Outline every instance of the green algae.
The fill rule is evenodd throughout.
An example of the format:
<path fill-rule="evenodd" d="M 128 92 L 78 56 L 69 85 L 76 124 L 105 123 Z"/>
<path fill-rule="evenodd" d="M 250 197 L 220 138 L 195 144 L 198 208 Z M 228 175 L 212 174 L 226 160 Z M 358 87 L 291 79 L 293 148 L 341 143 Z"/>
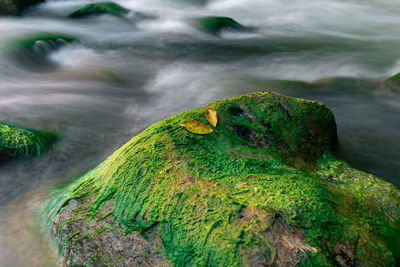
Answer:
<path fill-rule="evenodd" d="M 89 16 L 94 15 L 108 14 L 120 17 L 125 16 L 128 12 L 129 14 L 129 9 L 127 9 L 115 3 L 111 2 L 95 2 L 97 3 L 92 3 L 81 6 L 72 11 L 68 14 L 68 17 L 73 18 L 81 18 Z"/>
<path fill-rule="evenodd" d="M 400 190 L 378 178 L 353 169 L 329 155 L 337 142 L 335 121 L 332 112 L 321 103 L 288 97 L 274 93 L 265 92 L 245 95 L 217 102 L 173 116 L 150 127 L 132 139 L 97 167 L 66 187 L 57 190 L 48 207 L 49 225 L 72 199 L 79 199 L 87 204 L 85 219 L 89 221 L 112 217 L 111 224 L 128 232 L 137 231 L 144 235 L 153 228 L 159 231 L 168 258 L 175 266 L 235 266 L 269 264 L 281 265 L 287 259 L 291 264 L 325 266 L 358 264 L 388 266 L 399 264 L 397 252 L 399 243 Z M 190 133 L 178 125 L 184 120 L 197 120 L 206 124 L 205 113 L 210 107 L 218 112 L 217 132 L 203 136 Z M 285 259 L 280 255 L 283 250 L 289 250 L 292 256 Z M 112 206 L 111 213 L 102 211 L 106 204 Z M 291 246 L 280 240 L 292 240 Z M 82 210 L 76 209 L 77 216 Z M 79 233 L 77 238 L 87 233 Z"/>
<path fill-rule="evenodd" d="M 13 126 L 7 125 L 9 124 L 0 123 L 0 156 L 4 158 L 19 158 L 28 156 L 32 156 L 44 154 L 49 148 L 57 139 L 57 136 L 54 134 L 42 131 L 29 129 L 25 129 Z"/>
<path fill-rule="evenodd" d="M 209 17 L 204 17 L 196 19 L 195 20 L 195 24 L 201 29 L 211 34 L 216 35 L 220 34 L 223 31 L 246 31 L 250 30 L 249 28 L 244 26 L 233 19 L 228 17 L 208 16 Z"/>

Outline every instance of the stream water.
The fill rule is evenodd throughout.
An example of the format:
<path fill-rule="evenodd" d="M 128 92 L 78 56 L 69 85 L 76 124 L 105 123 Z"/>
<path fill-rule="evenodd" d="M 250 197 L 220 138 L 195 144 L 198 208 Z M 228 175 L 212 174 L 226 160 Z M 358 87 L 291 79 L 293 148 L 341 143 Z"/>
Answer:
<path fill-rule="evenodd" d="M 107 15 L 77 20 L 64 18 L 67 12 L 88 1 L 69 0 L 65 1 L 49 1 L 32 9 L 22 17 L 0 17 L 0 120 L 28 127 L 49 130 L 60 134 L 62 138 L 45 156 L 18 161 L 2 163 L 0 169 L 0 266 L 18 266 L 15 259 L 21 256 L 10 252 L 1 235 L 8 231 L 3 221 L 12 216 L 5 209 L 18 197 L 20 205 L 31 201 L 26 193 L 52 181 L 74 177 L 94 167 L 125 142 L 151 124 L 168 116 L 209 102 L 243 93 L 265 90 L 277 91 L 288 95 L 321 101 L 333 110 L 337 121 L 340 147 L 336 153 L 355 167 L 374 174 L 400 186 L 400 91 L 386 86 L 382 81 L 400 71 L 400 2 L 393 0 L 211 0 L 129 0 L 116 2 L 127 8 L 150 15 L 151 19 L 141 19 L 133 12 L 123 19 Z M 35 32 L 52 32 L 68 34 L 80 38 L 80 42 L 67 45 L 49 55 L 54 65 L 52 69 L 41 71 L 9 57 L 7 47 L 12 40 Z M 218 15 L 232 17 L 242 24 L 257 27 L 254 33 L 223 33 L 220 37 L 209 35 L 195 28 L 190 22 L 192 18 L 205 15 Z M 283 83 L 276 80 L 294 80 L 313 84 Z"/>

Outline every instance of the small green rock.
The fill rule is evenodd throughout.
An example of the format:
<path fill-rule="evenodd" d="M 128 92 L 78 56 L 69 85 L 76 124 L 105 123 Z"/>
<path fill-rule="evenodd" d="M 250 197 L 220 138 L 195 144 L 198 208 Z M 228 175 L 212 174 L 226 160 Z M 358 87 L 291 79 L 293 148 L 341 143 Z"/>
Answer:
<path fill-rule="evenodd" d="M 48 150 L 52 143 L 57 140 L 57 136 L 54 134 L 42 131 L 37 130 L 25 129 L 13 126 L 7 125 L 9 124 L 0 123 L 0 158 L 19 158 L 29 156 L 34 156 L 44 154 Z"/>
<path fill-rule="evenodd" d="M 6 49 L 11 58 L 15 60 L 21 67 L 28 68 L 35 71 L 41 71 L 52 70 L 56 65 L 48 59 L 48 55 L 52 52 L 67 44 L 75 41 L 79 41 L 79 39 L 69 35 L 54 33 L 34 33 L 36 34 L 31 34 L 12 40 L 8 45 Z"/>
<path fill-rule="evenodd" d="M 129 13 L 129 9 L 127 9 L 123 7 L 118 4 L 111 2 L 98 2 L 96 3 L 92 3 L 81 6 L 74 10 L 69 13 L 68 17 L 73 18 L 81 18 L 93 15 L 109 14 L 121 17 Z"/>
<path fill-rule="evenodd" d="M 195 24 L 201 29 L 211 34 L 216 35 L 220 34 L 223 31 L 247 31 L 251 29 L 249 28 L 244 26 L 239 23 L 233 19 L 228 17 L 208 16 L 209 17 L 205 17 L 199 18 L 195 20 Z"/>
<path fill-rule="evenodd" d="M 36 33 L 34 34 L 30 34 L 20 38 L 18 38 L 10 42 L 8 46 L 11 53 L 16 54 L 24 52 L 27 52 L 39 54 L 46 54 L 57 49 L 65 44 L 70 42 L 79 41 L 79 39 L 68 35 L 55 33 Z"/>
<path fill-rule="evenodd" d="M 28 49 L 33 49 L 36 43 L 41 41 L 44 42 L 53 42 L 57 43 L 57 41 L 60 45 L 66 43 L 76 41 L 79 39 L 68 35 L 55 33 L 36 33 L 38 34 L 33 34 L 14 40 L 13 44 L 18 47 L 22 47 Z"/>

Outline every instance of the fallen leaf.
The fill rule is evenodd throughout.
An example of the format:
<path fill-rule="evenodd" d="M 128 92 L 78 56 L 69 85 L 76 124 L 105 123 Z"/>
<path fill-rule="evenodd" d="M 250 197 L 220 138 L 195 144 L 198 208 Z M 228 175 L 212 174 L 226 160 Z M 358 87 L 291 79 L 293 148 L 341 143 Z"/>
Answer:
<path fill-rule="evenodd" d="M 198 121 L 194 120 L 189 120 L 181 123 L 180 125 L 185 128 L 189 131 L 193 133 L 200 134 L 209 134 L 213 132 L 213 129 L 212 129 L 206 125 Z"/>
<path fill-rule="evenodd" d="M 218 122 L 217 113 L 217 111 L 213 109 L 208 109 L 207 114 L 206 112 L 206 117 L 208 121 L 212 126 L 216 127 Z"/>

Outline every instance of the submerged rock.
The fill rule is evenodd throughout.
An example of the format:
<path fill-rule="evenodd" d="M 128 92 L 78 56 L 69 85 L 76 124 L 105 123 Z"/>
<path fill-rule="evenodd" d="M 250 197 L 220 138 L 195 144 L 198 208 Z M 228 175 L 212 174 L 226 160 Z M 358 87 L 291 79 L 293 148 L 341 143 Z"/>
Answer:
<path fill-rule="evenodd" d="M 12 41 L 8 46 L 9 54 L 22 66 L 26 67 L 30 67 L 36 70 L 41 70 L 50 68 L 54 67 L 52 63 L 48 59 L 48 55 L 52 52 L 58 49 L 64 45 L 68 43 L 75 42 L 79 39 L 72 36 L 63 34 L 51 33 L 38 33 L 36 34 L 32 34 Z"/>
<path fill-rule="evenodd" d="M 194 21 L 197 27 L 206 32 L 214 35 L 218 35 L 219 34 L 223 31 L 247 31 L 252 30 L 249 28 L 244 26 L 233 19 L 228 17 L 208 16 L 210 17 L 205 17 L 199 18 Z"/>
<path fill-rule="evenodd" d="M 57 243 L 64 266 L 78 265 L 159 266 L 293 266 L 297 264 L 306 266 L 357 265 L 394 266 L 400 264 L 400 189 L 372 175 L 353 169 L 330 154 L 337 142 L 335 119 L 332 112 L 321 103 L 289 97 L 275 93 L 264 92 L 249 94 L 215 102 L 202 107 L 173 116 L 155 124 L 132 139 L 97 167 L 68 185 L 55 190 L 43 214 Z M 197 120 L 211 127 L 206 118 L 207 109 L 214 109 L 217 113 L 218 124 L 210 134 L 197 135 L 180 126 L 183 121 Z"/>
<path fill-rule="evenodd" d="M 123 84 L 123 79 L 113 72 L 105 69 L 97 68 L 73 68 L 75 69 L 55 72 L 51 77 L 60 80 L 73 80 L 75 81 L 80 80 L 90 80 L 109 83 Z"/>
<path fill-rule="evenodd" d="M 44 2 L 44 0 L 0 0 L 0 15 L 21 15 L 24 10 L 29 7 L 40 3 Z"/>
<path fill-rule="evenodd" d="M 0 123 L 0 158 L 6 159 L 40 155 L 45 153 L 51 145 L 51 144 L 57 140 L 57 136 L 51 133 L 36 130 L 24 129 L 8 125 L 9 124 Z"/>
<path fill-rule="evenodd" d="M 45 54 L 58 48 L 64 44 L 69 42 L 78 41 L 78 39 L 69 35 L 52 33 L 38 33 L 23 37 L 13 41 L 12 44 L 15 49 L 23 49 L 35 51 L 39 53 Z"/>
<path fill-rule="evenodd" d="M 127 9 L 113 2 L 95 2 L 97 3 L 92 3 L 81 6 L 74 10 L 69 13 L 68 17 L 73 18 L 81 18 L 93 15 L 98 15 L 107 14 L 114 15 L 120 17 L 121 17 L 129 13 L 129 9 Z"/>
<path fill-rule="evenodd" d="M 208 4 L 211 1 L 207 0 L 176 0 L 178 1 L 185 4 L 200 6 L 204 6 Z"/>

